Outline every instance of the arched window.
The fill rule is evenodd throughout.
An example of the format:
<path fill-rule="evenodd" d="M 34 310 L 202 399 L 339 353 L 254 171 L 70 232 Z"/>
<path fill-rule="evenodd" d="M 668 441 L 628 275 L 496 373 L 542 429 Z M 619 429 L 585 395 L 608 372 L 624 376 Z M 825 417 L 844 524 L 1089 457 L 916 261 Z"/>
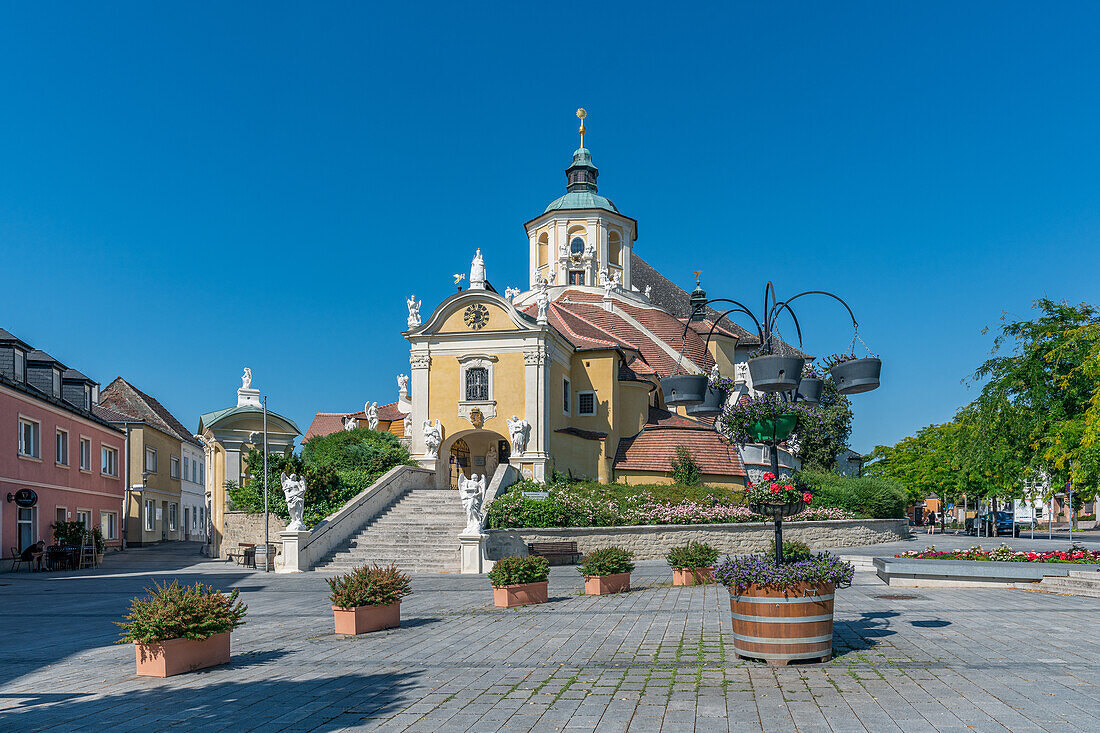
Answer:
<path fill-rule="evenodd" d="M 622 266 L 622 245 L 620 236 L 617 231 L 610 231 L 608 241 L 608 257 L 610 264 Z"/>
<path fill-rule="evenodd" d="M 571 242 L 570 249 L 572 255 L 579 256 L 583 254 L 585 249 L 585 244 L 583 239 L 579 237 L 574 237 Z"/>
<path fill-rule="evenodd" d="M 465 370 L 465 397 L 466 401 L 487 401 L 489 398 L 489 376 L 488 369 L 484 367 L 471 367 Z"/>
<path fill-rule="evenodd" d="M 544 231 L 538 239 L 537 248 L 537 267 L 542 267 L 548 264 L 548 234 Z"/>

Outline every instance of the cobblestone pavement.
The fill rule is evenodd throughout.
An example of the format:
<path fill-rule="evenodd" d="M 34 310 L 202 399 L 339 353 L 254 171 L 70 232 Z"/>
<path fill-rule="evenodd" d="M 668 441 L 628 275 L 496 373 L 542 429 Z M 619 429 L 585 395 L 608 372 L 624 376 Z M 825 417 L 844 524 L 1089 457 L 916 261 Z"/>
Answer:
<path fill-rule="evenodd" d="M 833 661 L 778 669 L 735 659 L 731 646 L 728 595 L 719 587 L 671 588 L 668 570 L 659 562 L 640 563 L 631 593 L 608 597 L 585 597 L 575 567 L 554 568 L 550 604 L 520 609 L 494 609 L 485 577 L 420 575 L 402 607 L 402 628 L 356 637 L 334 636 L 324 574 L 284 576 L 258 573 L 200 559 L 171 548 L 148 548 L 113 557 L 96 573 L 0 574 L 0 730 L 287 731 L 387 730 L 428 731 L 1063 731 L 1100 729 L 1100 683 L 1096 618 L 1100 601 L 1017 590 L 890 589 L 869 573 L 859 573 L 854 586 L 838 593 Z M 234 634 L 231 665 L 162 680 L 135 677 L 133 647 L 111 644 L 129 599 L 152 581 L 171 578 L 239 588 L 249 607 L 248 623 Z"/>

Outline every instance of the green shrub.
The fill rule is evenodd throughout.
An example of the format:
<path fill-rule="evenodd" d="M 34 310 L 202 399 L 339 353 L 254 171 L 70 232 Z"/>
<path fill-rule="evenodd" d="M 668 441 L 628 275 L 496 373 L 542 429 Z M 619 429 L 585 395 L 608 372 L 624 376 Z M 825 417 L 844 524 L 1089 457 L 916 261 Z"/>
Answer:
<path fill-rule="evenodd" d="M 701 483 L 702 473 L 690 451 L 685 447 L 681 445 L 676 447 L 674 456 L 670 461 L 673 479 L 677 484 L 685 486 L 693 486 Z"/>
<path fill-rule="evenodd" d="M 142 642 L 153 643 L 179 638 L 203 640 L 220 633 L 231 631 L 242 625 L 247 606 L 238 600 L 239 591 L 235 589 L 228 595 L 201 583 L 188 587 L 180 585 L 177 579 L 169 585 L 155 584 L 154 589 L 146 589 L 150 597 L 133 599 L 125 622 L 114 622 L 124 630 L 118 643 Z"/>
<path fill-rule="evenodd" d="M 594 551 L 585 557 L 578 570 L 583 576 L 596 576 L 611 575 L 630 572 L 634 569 L 633 553 L 622 548 L 613 546 Z"/>
<path fill-rule="evenodd" d="M 363 606 L 388 606 L 400 601 L 404 597 L 411 594 L 411 582 L 409 576 L 399 571 L 395 565 L 384 567 L 377 565 L 357 567 L 343 575 L 328 579 L 331 592 L 329 596 L 333 606 L 344 609 L 348 609 Z"/>
<path fill-rule="evenodd" d="M 800 541 L 789 540 L 783 542 L 783 552 L 784 562 L 791 562 L 813 558 L 813 553 L 810 547 L 806 544 Z M 775 557 L 775 543 L 773 541 L 767 543 L 762 549 L 765 554 L 774 561 Z"/>
<path fill-rule="evenodd" d="M 494 587 L 499 587 L 547 581 L 549 573 L 549 564 L 546 558 L 534 556 L 521 557 L 517 556 L 509 556 L 495 562 L 487 576 Z"/>
<path fill-rule="evenodd" d="M 53 522 L 51 526 L 55 538 L 58 544 L 79 547 L 83 546 L 84 536 L 87 531 L 83 523 L 74 521 Z M 104 539 L 99 527 L 94 527 L 90 530 L 97 553 L 103 553 L 105 548 Z"/>
<path fill-rule="evenodd" d="M 815 497 L 809 506 L 834 507 L 850 511 L 860 516 L 874 518 L 898 518 L 904 516 L 907 503 L 905 488 L 898 482 L 888 479 L 868 477 L 846 477 L 831 473 L 807 472 L 799 473 L 797 479 L 807 484 Z"/>
<path fill-rule="evenodd" d="M 700 543 L 692 541 L 685 545 L 672 548 L 666 555 L 666 559 L 669 566 L 674 569 L 683 569 L 713 566 L 719 554 L 716 549 L 705 543 Z"/>

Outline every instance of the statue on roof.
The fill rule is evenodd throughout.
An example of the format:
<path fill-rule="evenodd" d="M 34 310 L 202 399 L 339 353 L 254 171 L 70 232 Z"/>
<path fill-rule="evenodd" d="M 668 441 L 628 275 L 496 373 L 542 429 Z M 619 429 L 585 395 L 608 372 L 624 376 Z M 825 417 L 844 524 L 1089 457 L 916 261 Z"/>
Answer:
<path fill-rule="evenodd" d="M 486 271 L 483 258 L 479 248 L 478 248 L 472 261 L 469 280 L 470 289 L 485 289 L 486 277 Z"/>
<path fill-rule="evenodd" d="M 250 389 L 252 381 L 252 372 L 250 368 L 245 367 L 243 372 L 242 379 L 242 389 Z"/>
<path fill-rule="evenodd" d="M 370 403 L 365 403 L 364 412 L 368 422 L 368 426 L 370 430 L 376 430 L 379 422 L 379 412 L 377 402 Z"/>
<path fill-rule="evenodd" d="M 538 308 L 537 315 L 537 321 L 539 324 L 543 324 L 547 323 L 547 313 L 549 302 L 549 298 L 545 286 L 539 290 L 539 291 L 536 297 L 536 303 Z"/>
<path fill-rule="evenodd" d="M 408 393 L 408 383 L 409 379 L 408 375 L 402 374 L 397 376 L 397 382 L 399 389 L 399 395 L 402 397 L 406 397 Z"/>
<path fill-rule="evenodd" d="M 408 309 L 408 317 L 407 324 L 409 329 L 417 328 L 421 325 L 421 321 L 419 313 L 421 305 L 420 301 L 416 300 L 414 293 L 406 301 Z"/>
<path fill-rule="evenodd" d="M 519 295 L 521 291 L 517 288 L 513 287 L 507 287 L 504 294 L 506 299 L 510 302 L 514 301 L 515 297 Z"/>

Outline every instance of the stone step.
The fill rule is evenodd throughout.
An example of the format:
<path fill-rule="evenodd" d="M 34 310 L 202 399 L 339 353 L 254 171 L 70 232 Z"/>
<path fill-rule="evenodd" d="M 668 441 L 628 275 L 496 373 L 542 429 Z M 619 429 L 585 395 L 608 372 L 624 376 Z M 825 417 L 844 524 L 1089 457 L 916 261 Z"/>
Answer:
<path fill-rule="evenodd" d="M 1037 590 L 1055 593 L 1096 598 L 1100 598 L 1100 579 L 1094 578 L 1070 577 L 1047 577 L 1034 586 Z"/>
<path fill-rule="evenodd" d="M 855 555 L 839 555 L 839 559 L 846 561 L 852 564 L 857 572 L 874 572 L 876 569 L 874 565 L 874 558 L 871 556 Z"/>

